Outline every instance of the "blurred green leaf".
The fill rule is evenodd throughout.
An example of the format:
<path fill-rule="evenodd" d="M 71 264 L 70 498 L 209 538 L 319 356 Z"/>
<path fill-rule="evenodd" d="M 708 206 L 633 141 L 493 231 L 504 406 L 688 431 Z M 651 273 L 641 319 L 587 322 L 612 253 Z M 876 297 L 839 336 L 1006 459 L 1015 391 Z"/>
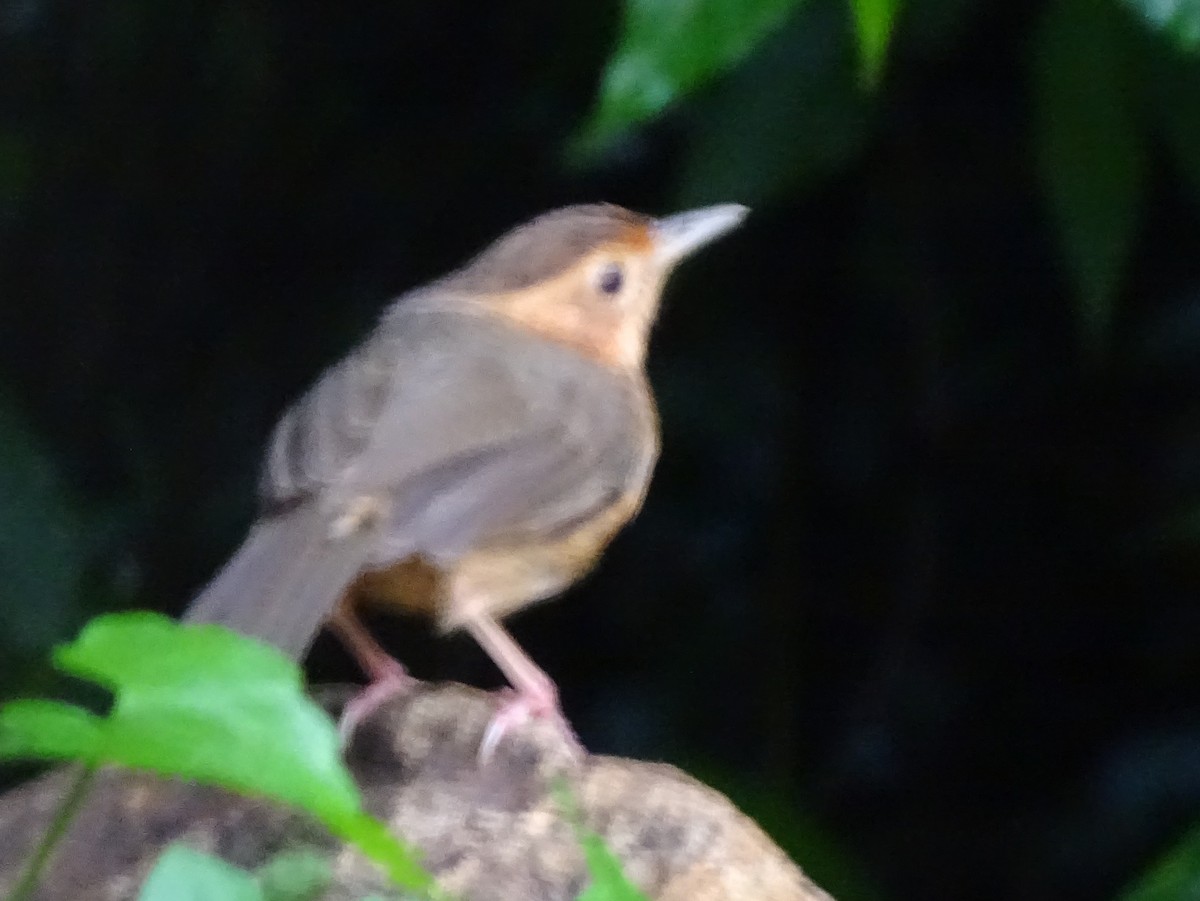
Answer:
<path fill-rule="evenodd" d="M 781 30 L 766 41 L 759 52 L 700 103 L 697 125 L 685 151 L 677 202 L 683 207 L 734 199 L 752 206 L 807 186 L 852 162 L 862 144 L 868 115 L 865 99 L 857 88 L 844 5 L 839 2 L 811 2 Z"/>
<path fill-rule="evenodd" d="M 263 895 L 253 877 L 217 858 L 181 845 L 172 845 L 161 855 L 139 893 L 137 901 L 264 901 Z"/>
<path fill-rule="evenodd" d="M 33 154 L 31 143 L 25 136 L 10 132 L 0 133 L 0 213 L 4 204 L 16 204 L 22 199 L 28 188 L 33 170 Z"/>
<path fill-rule="evenodd" d="M 576 151 L 585 155 L 603 149 L 616 135 L 653 116 L 745 57 L 767 34 L 783 23 L 786 17 L 803 0 L 626 0 L 622 28 L 616 49 L 603 74 L 596 108 L 575 142 Z"/>
<path fill-rule="evenodd" d="M 1169 36 L 1183 49 L 1194 52 L 1200 49 L 1200 3 L 1195 0 L 1123 0 L 1125 5 L 1136 12 L 1150 27 Z"/>
<path fill-rule="evenodd" d="M 585 857 L 585 864 L 591 877 L 588 887 L 576 897 L 576 901 L 649 901 L 646 897 L 625 875 L 620 860 L 607 846 L 599 835 L 584 825 L 577 801 L 565 781 L 560 778 L 552 789 L 553 793 L 564 816 L 572 825 Z"/>
<path fill-rule="evenodd" d="M 1200 827 L 1195 827 L 1173 848 L 1141 875 L 1134 885 L 1120 896 L 1120 901 L 1200 901 Z"/>
<path fill-rule="evenodd" d="M 86 554 L 75 503 L 69 496 L 49 456 L 15 412 L 0 399 L 0 588 L 0 634 L 10 651 L 42 653 L 73 626 L 76 612 L 76 600 Z M 37 616 L 27 615 L 31 604 L 37 607 Z"/>
<path fill-rule="evenodd" d="M 963 39 L 964 32 L 971 26 L 973 18 L 988 5 L 982 0 L 923 0 L 917 3 L 909 3 L 904 6 L 904 44 L 911 58 L 942 59 L 947 51 Z"/>
<path fill-rule="evenodd" d="M 131 613 L 97 617 L 74 643 L 59 648 L 54 658 L 59 669 L 109 688 L 116 697 L 111 713 L 103 718 L 75 706 L 49 701 L 19 700 L 0 708 L 0 758 L 75 759 L 93 766 L 113 764 L 217 784 L 250 795 L 266 796 L 307 810 L 382 866 L 398 885 L 426 890 L 432 883 L 410 851 L 392 837 L 386 826 L 363 812 L 358 791 L 340 759 L 338 733 L 327 715 L 305 696 L 299 666 L 274 649 L 217 626 L 182 626 L 159 614 Z"/>
<path fill-rule="evenodd" d="M 790 788 L 764 781 L 761 777 L 736 771 L 711 761 L 692 761 L 688 767 L 689 772 L 725 795 L 741 810 L 752 819 L 819 885 L 840 901 L 880 901 L 884 896 L 883 891 L 871 881 L 864 865 L 839 844 L 829 830 L 806 813 L 804 805 Z"/>
<path fill-rule="evenodd" d="M 1146 41 L 1151 44 L 1143 55 L 1148 71 L 1144 83 L 1151 97 L 1154 124 L 1197 202 L 1200 202 L 1200 57 L 1193 57 L 1177 52 L 1165 52 L 1158 41 Z"/>
<path fill-rule="evenodd" d="M 36 756 L 82 760 L 94 766 L 111 763 L 219 783 L 246 793 L 263 794 L 321 813 L 359 810 L 358 792 L 340 762 L 337 733 L 331 721 L 305 697 L 298 668 L 281 653 L 219 627 L 183 627 L 158 614 L 136 613 L 102 616 L 92 621 L 75 642 L 58 648 L 54 660 L 60 669 L 108 688 L 117 696 L 110 716 L 102 718 L 76 707 L 43 701 L 20 701 L 6 706 L 0 716 L 0 755 L 14 757 L 31 750 Z"/>
<path fill-rule="evenodd" d="M 1170 544 L 1184 544 L 1191 545 L 1200 544 L 1200 508 L 1193 508 L 1166 517 L 1151 533 L 1152 539 Z"/>
<path fill-rule="evenodd" d="M 1044 15 L 1036 37 L 1033 70 L 1036 99 L 1035 136 L 1039 167 L 1066 264 L 1072 275 L 1084 342 L 1094 351 L 1103 346 L 1111 327 L 1115 306 L 1138 227 L 1144 198 L 1145 149 L 1142 125 L 1136 113 L 1137 94 L 1131 42 L 1118 11 L 1094 0 L 1054 0 Z"/>
<path fill-rule="evenodd" d="M 647 897 L 627 879 L 619 860 L 598 835 L 577 824 L 577 834 L 585 855 L 586 864 L 592 879 L 591 883 L 578 897 L 577 901 L 648 901 Z"/>
<path fill-rule="evenodd" d="M 860 78 L 865 87 L 873 89 L 878 85 L 886 62 L 888 49 L 901 0 L 851 0 L 855 22 L 860 61 Z"/>
<path fill-rule="evenodd" d="M 265 901 L 315 901 L 328 887 L 332 881 L 332 870 L 327 860 L 313 850 L 297 849 L 278 853 L 254 872 Z"/>

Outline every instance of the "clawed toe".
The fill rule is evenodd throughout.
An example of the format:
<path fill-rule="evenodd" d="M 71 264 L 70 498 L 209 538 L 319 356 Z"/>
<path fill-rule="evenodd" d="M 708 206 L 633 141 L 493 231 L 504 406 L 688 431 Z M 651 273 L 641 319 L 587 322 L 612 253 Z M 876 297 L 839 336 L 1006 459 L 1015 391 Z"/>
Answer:
<path fill-rule="evenodd" d="M 558 702 L 556 689 L 547 694 L 535 693 L 523 693 L 510 689 L 504 689 L 499 693 L 500 697 L 497 709 L 488 724 L 479 749 L 479 760 L 482 765 L 488 763 L 506 734 L 534 719 L 547 719 L 552 721 L 558 728 L 569 748 L 578 756 L 583 756 L 585 750 L 564 715 Z"/>
<path fill-rule="evenodd" d="M 356 694 L 345 706 L 339 719 L 338 728 L 343 746 L 347 744 L 359 725 L 389 700 L 408 694 L 418 683 L 398 662 L 390 661 L 393 665 L 378 673 L 373 681 Z"/>

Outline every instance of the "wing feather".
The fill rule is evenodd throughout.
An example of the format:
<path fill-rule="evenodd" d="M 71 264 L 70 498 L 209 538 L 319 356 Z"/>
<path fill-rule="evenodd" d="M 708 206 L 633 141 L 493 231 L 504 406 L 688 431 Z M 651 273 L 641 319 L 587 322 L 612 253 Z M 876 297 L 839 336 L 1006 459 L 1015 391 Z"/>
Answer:
<path fill-rule="evenodd" d="M 446 566 L 465 551 L 509 536 L 548 533 L 587 514 L 602 499 L 648 479 L 654 453 L 629 454 L 647 415 L 644 393 L 631 389 L 628 381 L 568 349 L 525 334 L 489 317 L 418 307 L 409 317 L 393 312 L 363 346 L 330 370 L 283 416 L 269 444 L 260 485 L 263 513 L 239 553 L 193 604 L 188 619 L 220 622 L 274 642 L 293 654 L 302 654 L 346 587 L 365 566 L 379 566 L 418 552 Z M 364 498 L 379 502 L 385 517 L 343 537 L 331 525 Z"/>

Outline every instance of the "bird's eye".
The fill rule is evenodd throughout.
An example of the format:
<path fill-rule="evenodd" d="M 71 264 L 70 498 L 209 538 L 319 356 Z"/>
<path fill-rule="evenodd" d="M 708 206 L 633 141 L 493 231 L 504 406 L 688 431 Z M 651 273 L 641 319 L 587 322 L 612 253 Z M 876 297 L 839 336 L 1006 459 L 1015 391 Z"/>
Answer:
<path fill-rule="evenodd" d="M 624 274 L 622 267 L 615 263 L 609 263 L 600 270 L 597 283 L 600 290 L 603 294 L 613 295 L 617 294 L 623 286 Z"/>

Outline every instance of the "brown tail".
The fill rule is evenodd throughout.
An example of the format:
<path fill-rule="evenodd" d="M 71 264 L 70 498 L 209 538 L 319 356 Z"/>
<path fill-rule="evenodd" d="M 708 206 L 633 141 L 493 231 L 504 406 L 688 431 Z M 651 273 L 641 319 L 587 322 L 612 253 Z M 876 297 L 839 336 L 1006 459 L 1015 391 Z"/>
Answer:
<path fill-rule="evenodd" d="M 272 644 L 296 659 L 302 658 L 349 584 L 353 581 L 365 562 L 371 541 L 370 534 L 335 540 L 328 537 L 327 523 L 315 508 L 304 505 L 284 515 L 258 521 L 234 556 L 193 601 L 182 618 L 188 623 L 217 623 Z"/>

